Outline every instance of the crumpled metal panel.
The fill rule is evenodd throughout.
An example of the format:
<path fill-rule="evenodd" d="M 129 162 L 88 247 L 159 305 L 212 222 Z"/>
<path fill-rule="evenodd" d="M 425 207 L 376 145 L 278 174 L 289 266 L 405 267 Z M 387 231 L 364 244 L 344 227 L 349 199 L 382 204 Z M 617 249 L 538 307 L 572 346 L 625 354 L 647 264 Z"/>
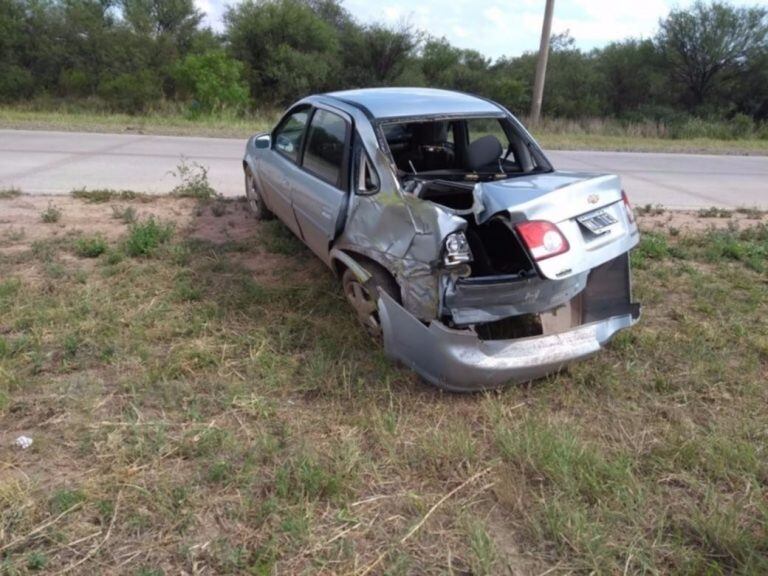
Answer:
<path fill-rule="evenodd" d="M 351 204 L 345 229 L 334 245 L 336 249 L 363 255 L 382 265 L 395 276 L 401 288 L 403 304 L 417 317 L 426 320 L 436 318 L 439 312 L 439 282 L 438 265 L 444 238 L 451 233 L 466 228 L 466 220 L 447 212 L 436 205 L 403 195 L 397 190 L 387 191 L 383 190 L 373 196 L 355 196 Z"/>
<path fill-rule="evenodd" d="M 460 326 L 472 324 L 490 322 L 517 315 L 542 312 L 564 304 L 581 292 L 586 287 L 589 271 L 561 281 L 553 281 L 535 277 L 492 282 L 494 278 L 447 280 L 444 295 L 444 306 L 450 314 L 455 324 Z"/>
<path fill-rule="evenodd" d="M 559 370 L 569 363 L 594 354 L 619 330 L 629 327 L 636 321 L 630 313 L 583 325 L 569 331 L 552 335 L 501 341 L 482 341 L 470 330 L 452 330 L 435 321 L 425 325 L 386 294 L 380 293 L 379 314 L 383 330 L 385 351 L 391 358 L 401 361 L 431 383 L 447 390 L 459 392 L 481 391 L 500 387 L 510 383 L 533 380 Z"/>

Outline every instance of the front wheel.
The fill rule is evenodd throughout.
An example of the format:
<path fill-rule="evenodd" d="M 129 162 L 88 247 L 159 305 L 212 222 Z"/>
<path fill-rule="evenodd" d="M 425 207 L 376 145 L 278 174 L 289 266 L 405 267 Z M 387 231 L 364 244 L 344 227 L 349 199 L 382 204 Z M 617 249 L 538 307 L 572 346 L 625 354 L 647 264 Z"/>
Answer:
<path fill-rule="evenodd" d="M 371 274 L 371 278 L 365 283 L 361 283 L 352 270 L 346 269 L 342 277 L 342 282 L 344 293 L 348 301 L 355 311 L 359 321 L 371 337 L 380 341 L 382 337 L 382 329 L 378 309 L 379 288 L 400 303 L 400 292 L 399 287 L 393 277 L 383 268 L 375 264 L 367 262 L 361 265 Z"/>
<path fill-rule="evenodd" d="M 247 203 L 250 211 L 257 220 L 267 220 L 274 217 L 272 212 L 267 208 L 259 189 L 254 176 L 249 167 L 245 171 L 245 187 Z"/>

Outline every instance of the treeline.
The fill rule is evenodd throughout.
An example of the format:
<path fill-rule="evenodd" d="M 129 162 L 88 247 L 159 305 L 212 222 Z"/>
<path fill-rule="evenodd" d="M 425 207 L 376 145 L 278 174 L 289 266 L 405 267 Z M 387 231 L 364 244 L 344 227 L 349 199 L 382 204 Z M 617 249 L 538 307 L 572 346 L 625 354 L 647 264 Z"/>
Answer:
<path fill-rule="evenodd" d="M 432 37 L 405 24 L 397 27 L 360 23 L 336 0 L 248 0 L 227 10 L 221 35 L 202 25 L 203 16 L 191 0 L 0 0 L 0 100 L 13 103 L 37 99 L 81 100 L 116 111 L 138 113 L 172 103 L 182 103 L 191 114 L 223 110 L 245 111 L 258 107 L 280 106 L 308 93 L 363 86 L 406 85 L 443 87 L 484 94 L 523 114 L 529 109 L 537 53 L 491 60 L 477 51 L 457 48 L 448 39 Z M 652 120 L 672 124 L 680 118 L 728 118 L 745 130 L 768 118 L 768 10 L 762 7 L 742 8 L 719 2 L 697 3 L 687 10 L 676 9 L 662 19 L 654 39 L 630 39 L 587 52 L 579 50 L 567 33 L 553 38 L 544 102 L 544 114 L 564 118 L 611 117 L 627 120 Z"/>

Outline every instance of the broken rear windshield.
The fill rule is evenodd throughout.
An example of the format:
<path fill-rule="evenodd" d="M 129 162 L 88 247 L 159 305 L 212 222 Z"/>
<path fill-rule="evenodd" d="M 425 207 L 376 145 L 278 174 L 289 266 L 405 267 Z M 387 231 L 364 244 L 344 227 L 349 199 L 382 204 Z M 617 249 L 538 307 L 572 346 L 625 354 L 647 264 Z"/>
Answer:
<path fill-rule="evenodd" d="M 462 176 L 468 174 L 479 175 L 493 175 L 497 177 L 536 171 L 540 166 L 544 171 L 550 168 L 542 156 L 532 152 L 515 130 L 504 118 L 473 118 L 426 120 L 384 123 L 382 127 L 393 160 L 401 175 L 417 175 Z"/>

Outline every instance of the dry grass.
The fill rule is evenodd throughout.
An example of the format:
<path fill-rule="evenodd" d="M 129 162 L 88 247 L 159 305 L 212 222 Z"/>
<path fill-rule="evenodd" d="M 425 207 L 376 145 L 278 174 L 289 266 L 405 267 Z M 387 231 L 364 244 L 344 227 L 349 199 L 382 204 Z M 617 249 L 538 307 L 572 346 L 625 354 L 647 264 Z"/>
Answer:
<path fill-rule="evenodd" d="M 757 257 L 768 247 L 766 225 L 671 232 L 660 220 L 635 254 L 637 297 L 646 304 L 642 323 L 615 340 L 604 353 L 548 379 L 489 395 L 449 396 L 424 385 L 410 372 L 390 364 L 357 326 L 332 275 L 279 224 L 252 222 L 240 202 L 195 203 L 185 199 L 119 200 L 137 211 L 131 223 L 114 218 L 109 204 L 61 198 L 62 219 L 53 226 L 39 222 L 40 200 L 24 196 L 0 201 L 0 215 L 15 210 L 13 221 L 0 221 L 0 572 L 7 573 L 195 574 L 486 574 L 595 573 L 760 574 L 768 571 L 768 401 L 767 276 Z M 149 253 L 131 257 L 125 250 L 134 231 L 151 216 L 174 232 Z M 97 258 L 77 257 L 77 238 L 99 234 L 109 245 Z M 35 439 L 27 451 L 10 447 L 21 433 Z"/>
<path fill-rule="evenodd" d="M 266 110 L 242 117 L 223 115 L 190 118 L 180 113 L 169 111 L 149 113 L 142 116 L 103 113 L 64 107 L 57 110 L 44 110 L 22 105 L 10 106 L 0 106 L 0 128 L 94 132 L 106 132 L 193 136 L 246 138 L 259 131 L 271 129 L 280 117 L 281 110 Z M 707 132 L 674 136 L 664 124 L 652 122 L 625 124 L 610 119 L 589 118 L 580 120 L 546 119 L 531 131 L 545 149 L 727 154 L 768 155 L 768 139 L 763 128 L 761 133 L 737 138 L 720 138 Z"/>

